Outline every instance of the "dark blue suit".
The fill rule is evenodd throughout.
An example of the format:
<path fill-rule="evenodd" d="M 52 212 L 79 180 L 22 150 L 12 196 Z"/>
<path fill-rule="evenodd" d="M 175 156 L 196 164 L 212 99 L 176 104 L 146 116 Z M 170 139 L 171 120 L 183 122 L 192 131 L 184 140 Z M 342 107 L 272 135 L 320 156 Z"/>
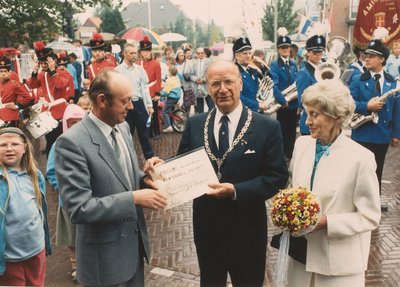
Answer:
<path fill-rule="evenodd" d="M 257 94 L 260 81 L 263 77 L 256 69 L 249 66 L 251 75 L 243 69 L 242 66 L 237 63 L 236 64 L 238 67 L 242 77 L 242 84 L 243 82 L 242 90 L 240 95 L 240 99 L 244 105 L 248 107 L 250 110 L 258 112 L 259 107 L 259 103 L 256 99 Z M 269 72 L 268 74 L 272 79 L 272 76 Z M 262 70 L 263 74 L 266 70 Z"/>
<path fill-rule="evenodd" d="M 267 218 L 265 201 L 275 195 L 279 190 L 285 186 L 288 176 L 287 168 L 283 156 L 282 139 L 278 122 L 270 118 L 255 112 L 251 112 L 253 117 L 250 125 L 242 139 L 228 155 L 221 171 L 222 175 L 220 182 L 228 182 L 234 185 L 236 192 L 236 201 L 231 198 L 218 199 L 212 196 L 204 195 L 194 200 L 193 205 L 193 215 L 194 237 L 202 276 L 201 281 L 204 286 L 226 286 L 226 272 L 229 271 L 234 284 L 248 279 L 247 286 L 261 286 L 265 271 L 265 259 L 267 240 Z M 204 146 L 204 130 L 207 113 L 189 117 L 179 147 L 179 154 L 187 152 Z M 212 154 L 219 154 L 215 143 L 213 129 L 214 125 L 215 111 L 213 111 L 208 128 L 208 137 Z M 242 114 L 235 135 L 235 139 L 243 127 L 248 115 L 248 109 L 243 107 Z M 215 171 L 218 171 L 214 162 L 213 162 Z M 220 284 L 215 284 L 216 280 Z"/>
<path fill-rule="evenodd" d="M 374 153 L 377 166 L 377 176 L 381 187 L 381 181 L 385 157 L 391 138 L 395 138 L 400 139 L 400 92 L 393 96 L 387 99 L 381 110 L 377 112 L 379 119 L 378 123 L 375 124 L 371 121 L 364 124 L 355 129 L 352 130 L 352 139 L 369 149 Z M 356 104 L 356 108 L 355 113 L 369 114 L 370 113 L 367 109 L 368 101 L 373 97 L 374 87 L 374 80 L 371 76 L 370 70 L 365 72 L 355 77 L 350 86 L 350 92 Z M 392 76 L 385 72 L 382 90 L 382 94 L 396 88 L 397 83 Z M 374 96 L 382 96 L 377 89 Z"/>
<path fill-rule="evenodd" d="M 315 68 L 307 61 L 304 67 L 297 73 L 296 82 L 296 86 L 298 94 L 298 100 L 300 109 L 301 108 L 303 108 L 303 111 L 300 118 L 300 132 L 303 134 L 310 134 L 309 127 L 305 124 L 307 117 L 307 115 L 301 102 L 301 97 L 306 89 L 317 82 L 314 75 L 315 71 Z"/>
<path fill-rule="evenodd" d="M 270 66 L 270 73 L 272 74 L 274 83 L 274 97 L 283 107 L 287 102 L 281 92 L 295 82 L 298 70 L 297 66 L 295 61 L 289 59 L 289 68 L 285 63 L 280 56 L 276 61 L 272 62 Z M 284 151 L 287 158 L 291 158 L 294 147 L 296 136 L 297 111 L 298 107 L 298 101 L 297 99 L 290 102 L 288 107 L 281 109 L 277 110 L 277 120 L 280 122 L 283 139 L 284 147 Z"/>

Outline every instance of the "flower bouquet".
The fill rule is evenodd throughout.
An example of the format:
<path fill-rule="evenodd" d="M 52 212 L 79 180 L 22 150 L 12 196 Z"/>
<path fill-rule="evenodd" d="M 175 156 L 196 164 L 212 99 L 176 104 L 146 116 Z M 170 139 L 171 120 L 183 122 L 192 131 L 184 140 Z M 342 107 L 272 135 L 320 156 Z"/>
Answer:
<path fill-rule="evenodd" d="M 289 251 L 290 235 L 296 237 L 304 235 L 312 231 L 319 222 L 321 209 L 320 205 L 314 194 L 305 188 L 299 187 L 280 190 L 281 191 L 272 199 L 272 211 L 271 213 L 273 224 L 283 231 L 280 241 L 280 245 L 276 267 L 274 273 L 274 278 L 278 286 L 283 286 L 283 282 L 286 281 L 287 256 Z"/>

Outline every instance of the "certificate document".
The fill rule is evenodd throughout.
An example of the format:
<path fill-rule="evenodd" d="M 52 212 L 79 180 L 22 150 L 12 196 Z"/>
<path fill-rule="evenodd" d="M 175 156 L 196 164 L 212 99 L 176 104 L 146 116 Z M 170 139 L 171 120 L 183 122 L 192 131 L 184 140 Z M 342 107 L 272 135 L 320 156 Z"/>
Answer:
<path fill-rule="evenodd" d="M 213 167 L 204 148 L 201 148 L 185 154 L 170 161 L 162 165 L 155 167 L 155 173 L 151 172 L 152 180 L 157 183 L 159 187 L 159 191 L 166 193 L 168 203 L 165 209 L 169 209 L 184 203 L 202 195 L 212 190 L 206 183 L 219 183 Z"/>

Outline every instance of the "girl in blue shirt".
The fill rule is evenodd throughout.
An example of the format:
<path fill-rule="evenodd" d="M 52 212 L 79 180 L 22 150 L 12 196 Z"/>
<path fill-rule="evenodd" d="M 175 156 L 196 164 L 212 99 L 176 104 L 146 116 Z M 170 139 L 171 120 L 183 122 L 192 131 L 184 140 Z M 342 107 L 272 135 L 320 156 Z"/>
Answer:
<path fill-rule="evenodd" d="M 27 286 L 43 286 L 46 268 L 46 255 L 51 253 L 49 230 L 47 220 L 47 206 L 45 198 L 45 180 L 40 171 L 36 169 L 33 158 L 31 144 L 22 131 L 16 128 L 5 128 L 0 130 L 0 248 L 0 285 Z"/>

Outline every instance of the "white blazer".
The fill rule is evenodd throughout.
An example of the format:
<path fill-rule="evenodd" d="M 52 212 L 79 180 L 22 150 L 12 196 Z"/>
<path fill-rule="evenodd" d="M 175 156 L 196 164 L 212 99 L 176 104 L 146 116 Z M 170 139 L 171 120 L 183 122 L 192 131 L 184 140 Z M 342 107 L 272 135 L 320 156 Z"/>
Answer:
<path fill-rule="evenodd" d="M 347 137 L 342 133 L 336 140 L 329 149 L 329 155 L 323 155 L 316 169 L 313 187 L 313 191 L 321 202 L 322 214 L 327 216 L 327 229 L 323 229 L 317 232 L 308 234 L 308 245 L 306 271 L 326 275 L 340 275 L 340 276 L 357 274 L 364 272 L 367 268 L 370 245 L 371 231 L 378 227 L 381 215 L 380 207 L 379 188 L 377 177 L 375 173 L 376 165 L 373 153 Z M 296 142 L 292 160 L 289 169 L 289 178 L 291 186 L 300 186 L 310 189 L 310 182 L 315 158 L 316 140 L 308 136 L 301 136 Z"/>

